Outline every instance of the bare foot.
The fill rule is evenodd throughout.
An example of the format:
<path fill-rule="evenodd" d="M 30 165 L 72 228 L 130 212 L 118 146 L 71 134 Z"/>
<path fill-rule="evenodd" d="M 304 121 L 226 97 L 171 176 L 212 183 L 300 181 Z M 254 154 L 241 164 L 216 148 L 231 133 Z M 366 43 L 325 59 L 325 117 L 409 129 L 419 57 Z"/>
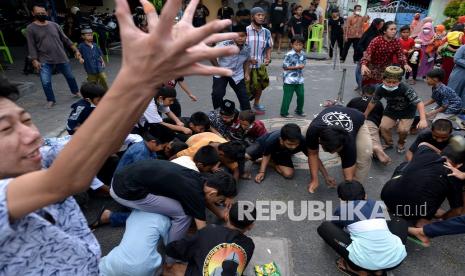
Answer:
<path fill-rule="evenodd" d="M 429 247 L 430 246 L 430 242 L 427 236 L 424 234 L 423 229 L 424 228 L 409 227 L 408 230 L 409 234 L 413 235 L 422 242 L 425 247 Z"/>
<path fill-rule="evenodd" d="M 314 194 L 319 185 L 309 185 L 308 188 L 308 192 L 313 194 L 313 192 Z"/>
<path fill-rule="evenodd" d="M 387 165 L 391 163 L 392 161 L 392 159 L 383 151 L 379 151 L 375 152 L 376 156 L 380 162 L 384 165 Z"/>

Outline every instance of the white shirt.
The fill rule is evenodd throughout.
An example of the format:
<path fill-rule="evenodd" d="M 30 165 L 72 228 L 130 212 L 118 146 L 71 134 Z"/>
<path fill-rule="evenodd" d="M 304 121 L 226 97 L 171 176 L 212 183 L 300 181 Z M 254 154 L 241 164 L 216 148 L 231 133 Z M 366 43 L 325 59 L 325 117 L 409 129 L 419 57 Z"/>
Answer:
<path fill-rule="evenodd" d="M 146 122 L 157 124 L 155 123 L 160 123 L 163 121 L 162 118 L 159 113 L 165 114 L 169 112 L 170 112 L 170 110 L 169 106 L 157 105 L 156 106 L 155 100 L 151 100 L 147 108 L 144 112 L 142 117 L 140 118 L 139 123 L 142 126 L 144 126 Z"/>

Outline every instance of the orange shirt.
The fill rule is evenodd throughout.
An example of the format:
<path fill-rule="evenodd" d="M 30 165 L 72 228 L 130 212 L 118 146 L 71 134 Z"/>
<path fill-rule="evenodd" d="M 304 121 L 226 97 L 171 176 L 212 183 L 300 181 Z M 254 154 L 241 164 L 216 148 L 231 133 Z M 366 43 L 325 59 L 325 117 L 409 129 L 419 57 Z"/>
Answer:
<path fill-rule="evenodd" d="M 363 17 L 358 15 L 351 15 L 353 16 L 349 16 L 346 22 L 345 28 L 345 32 L 344 33 L 346 38 L 350 39 L 351 38 L 360 38 L 363 34 Z"/>

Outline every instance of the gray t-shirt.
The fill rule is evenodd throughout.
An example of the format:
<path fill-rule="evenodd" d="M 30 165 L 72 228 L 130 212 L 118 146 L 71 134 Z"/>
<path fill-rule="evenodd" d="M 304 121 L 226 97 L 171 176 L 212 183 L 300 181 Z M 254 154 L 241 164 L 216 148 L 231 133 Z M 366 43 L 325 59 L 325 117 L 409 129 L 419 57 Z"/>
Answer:
<path fill-rule="evenodd" d="M 40 25 L 32 23 L 27 26 L 27 35 L 26 35 L 28 47 L 29 55 L 32 59 L 37 59 L 40 63 L 57 64 L 70 62 L 65 52 L 63 44 L 66 44 L 69 48 L 74 43 L 64 34 L 59 25 L 48 20 L 46 25 Z"/>

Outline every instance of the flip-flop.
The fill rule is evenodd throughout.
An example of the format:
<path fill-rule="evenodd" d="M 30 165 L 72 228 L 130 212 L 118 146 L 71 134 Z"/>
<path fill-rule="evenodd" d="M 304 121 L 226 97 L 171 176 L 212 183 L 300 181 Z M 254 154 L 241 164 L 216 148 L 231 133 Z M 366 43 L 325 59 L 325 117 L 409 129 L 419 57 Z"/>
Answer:
<path fill-rule="evenodd" d="M 408 234 L 407 239 L 408 240 L 420 246 L 425 248 L 429 246 L 425 246 L 423 242 L 415 236 L 410 234 Z"/>
<path fill-rule="evenodd" d="M 347 264 L 344 260 L 344 267 L 340 267 L 339 263 L 339 259 L 341 258 L 337 258 L 335 262 L 336 266 L 337 269 L 344 274 L 350 276 L 357 276 L 359 275 L 355 273 L 349 270 L 348 271 Z"/>
<path fill-rule="evenodd" d="M 103 225 L 101 219 L 101 217 L 103 213 L 106 209 L 106 208 L 105 204 L 98 213 L 96 219 L 95 219 L 90 223 L 88 225 L 89 228 L 93 230 Z"/>

